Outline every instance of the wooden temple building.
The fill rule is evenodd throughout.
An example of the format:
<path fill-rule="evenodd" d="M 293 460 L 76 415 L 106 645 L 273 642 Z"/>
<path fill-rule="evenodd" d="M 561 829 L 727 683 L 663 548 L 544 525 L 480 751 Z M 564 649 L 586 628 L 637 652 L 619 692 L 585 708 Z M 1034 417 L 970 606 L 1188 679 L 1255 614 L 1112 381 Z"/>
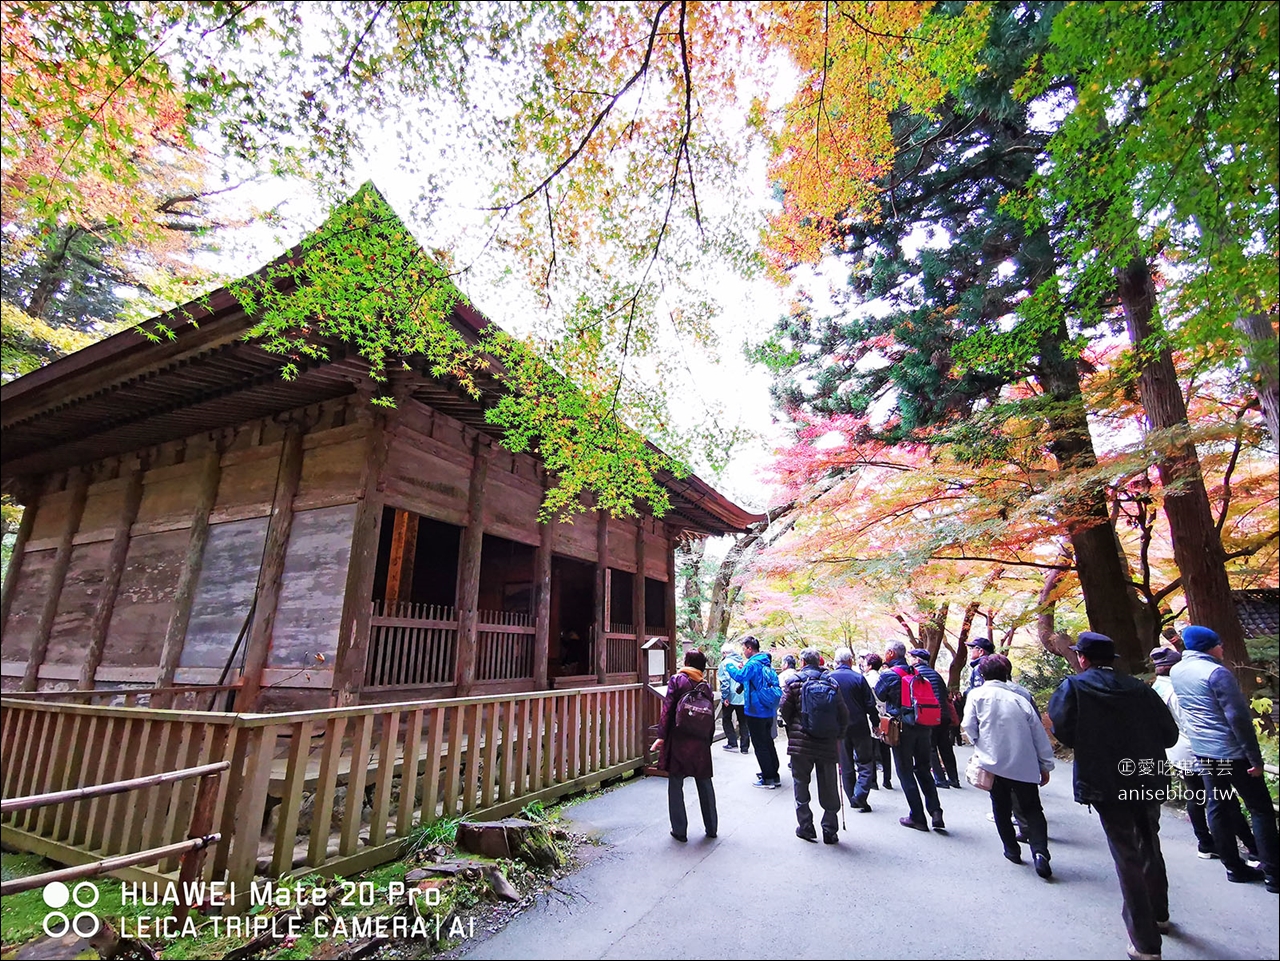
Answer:
<path fill-rule="evenodd" d="M 537 523 L 547 479 L 537 458 L 505 452 L 484 421 L 484 403 L 423 373 L 395 373 L 396 408 L 374 407 L 365 363 L 338 344 L 291 382 L 281 378 L 281 357 L 243 339 L 249 319 L 225 289 L 188 308 L 199 326 L 173 319 L 177 339 L 154 342 L 127 330 L 1 387 L 3 484 L 26 508 L 3 590 L 3 690 L 237 685 L 236 710 L 324 707 L 382 700 L 536 690 L 638 679 L 639 648 L 647 638 L 673 636 L 673 549 L 680 538 L 739 531 L 757 519 L 694 477 L 664 477 L 673 508 L 664 518 L 621 519 L 586 511 L 570 523 Z M 452 321 L 469 338 L 487 322 L 473 308 L 459 304 Z"/>

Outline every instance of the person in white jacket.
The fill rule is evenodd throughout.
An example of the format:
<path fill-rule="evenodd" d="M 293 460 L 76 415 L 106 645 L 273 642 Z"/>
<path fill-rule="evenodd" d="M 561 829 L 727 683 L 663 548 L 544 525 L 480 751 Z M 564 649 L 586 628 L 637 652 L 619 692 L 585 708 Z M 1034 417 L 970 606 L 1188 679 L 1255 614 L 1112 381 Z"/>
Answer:
<path fill-rule="evenodd" d="M 1026 823 L 1026 835 L 1032 854 L 1036 873 L 1045 880 L 1052 876 L 1047 835 L 1047 825 L 1039 795 L 1039 786 L 1047 784 L 1054 765 L 1052 748 L 1040 718 L 1026 697 L 1014 691 L 1010 684 L 1011 664 L 1005 655 L 992 654 L 982 660 L 983 683 L 968 694 L 962 728 L 974 746 L 976 762 L 994 776 L 991 792 L 992 810 L 1006 858 L 1015 863 L 1023 862 L 1012 819 L 1012 799 L 1016 796 Z"/>

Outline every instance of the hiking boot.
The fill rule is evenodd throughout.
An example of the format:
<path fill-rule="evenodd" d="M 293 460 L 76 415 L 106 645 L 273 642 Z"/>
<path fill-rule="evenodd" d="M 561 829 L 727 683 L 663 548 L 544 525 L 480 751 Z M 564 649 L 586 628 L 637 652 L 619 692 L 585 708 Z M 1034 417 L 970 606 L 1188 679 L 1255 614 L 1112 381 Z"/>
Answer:
<path fill-rule="evenodd" d="M 925 823 L 916 821 L 909 816 L 904 816 L 899 819 L 900 825 L 927 833 L 930 831 L 929 826 Z"/>
<path fill-rule="evenodd" d="M 934 830 L 945 830 L 945 824 L 942 811 L 939 810 L 931 814 L 931 823 Z"/>
<path fill-rule="evenodd" d="M 1052 870 L 1047 856 L 1043 854 L 1035 854 L 1033 857 L 1033 862 L 1036 874 L 1041 878 L 1046 880 L 1052 877 Z"/>
<path fill-rule="evenodd" d="M 838 835 L 834 833 L 828 834 L 824 833 L 823 838 L 823 843 L 829 845 L 838 844 Z"/>
<path fill-rule="evenodd" d="M 683 835 L 679 834 L 673 830 L 669 832 L 671 836 L 677 841 L 682 842 L 687 842 L 687 835 Z"/>
<path fill-rule="evenodd" d="M 1162 961 L 1162 955 L 1159 953 L 1147 953 L 1139 952 L 1137 948 L 1130 942 L 1127 946 L 1127 957 L 1133 961 Z"/>
<path fill-rule="evenodd" d="M 950 789 L 950 784 L 945 781 L 935 781 L 935 789 Z"/>
<path fill-rule="evenodd" d="M 1015 864 L 1022 864 L 1023 862 L 1020 850 L 1003 850 L 1003 856 L 1009 861 Z"/>
<path fill-rule="evenodd" d="M 1197 854 L 1198 858 L 1207 860 L 1210 859 L 1216 859 L 1219 857 L 1212 842 L 1200 842 L 1197 846 Z"/>
<path fill-rule="evenodd" d="M 749 753 L 750 752 L 750 748 L 749 746 L 745 746 L 741 748 L 741 753 L 745 755 Z"/>
<path fill-rule="evenodd" d="M 808 842 L 813 843 L 817 842 L 816 832 L 812 831 L 805 831 L 803 828 L 797 827 L 795 831 L 796 836 L 801 839 Z"/>
<path fill-rule="evenodd" d="M 728 751 L 737 751 L 739 747 L 735 744 L 727 744 L 722 747 L 723 750 Z"/>
<path fill-rule="evenodd" d="M 871 813 L 872 809 L 868 801 L 864 799 L 861 801 L 853 804 L 854 809 L 860 813 Z"/>
<path fill-rule="evenodd" d="M 962 789 L 962 784 L 958 780 L 954 780 L 950 782 L 951 788 L 956 789 Z"/>

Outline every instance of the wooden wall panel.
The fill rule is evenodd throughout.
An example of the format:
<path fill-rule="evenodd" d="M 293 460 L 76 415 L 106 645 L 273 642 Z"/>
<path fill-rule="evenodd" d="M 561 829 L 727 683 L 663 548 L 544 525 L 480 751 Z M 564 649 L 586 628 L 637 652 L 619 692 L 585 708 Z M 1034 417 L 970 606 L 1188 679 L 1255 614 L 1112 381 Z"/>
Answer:
<path fill-rule="evenodd" d="M 356 504 L 349 504 L 295 513 L 286 555 L 280 596 L 267 663 L 268 668 L 333 670 L 356 511 Z M 282 681 L 283 685 L 305 686 L 305 680 L 299 676 L 295 681 Z M 317 662 L 316 654 L 324 655 L 325 662 Z"/>
<path fill-rule="evenodd" d="M 557 524 L 554 534 L 554 552 L 563 555 L 594 563 L 596 559 L 596 537 L 597 533 L 596 514 L 592 512 L 583 512 L 574 516 L 571 522 L 562 522 Z"/>
<path fill-rule="evenodd" d="M 332 504 L 343 501 L 355 501 L 363 480 L 363 461 L 367 447 L 363 439 L 347 427 L 312 435 L 307 435 L 299 490 L 294 502 L 295 511 L 322 504 Z M 338 443 L 324 443 L 335 436 L 349 438 Z"/>
<path fill-rule="evenodd" d="M 442 459 L 427 452 L 411 448 L 400 435 L 393 439 L 385 473 L 388 504 L 460 526 L 465 526 L 467 516 L 470 464 L 465 467 Z"/>
<path fill-rule="evenodd" d="M 229 452 L 224 455 L 218 491 L 211 520 L 217 522 L 252 513 L 265 515 L 270 512 L 280 454 L 280 444 Z"/>
<path fill-rule="evenodd" d="M 128 478 L 123 478 L 91 485 L 88 490 L 86 502 L 74 543 L 79 544 L 94 540 L 108 540 L 114 536 L 115 529 L 124 501 Z"/>
<path fill-rule="evenodd" d="M 541 489 L 508 473 L 498 471 L 495 464 L 490 467 L 488 476 L 485 506 L 486 512 L 485 532 L 536 547 L 540 542 L 540 531 L 536 519 L 541 500 Z M 495 460 L 499 462 L 510 460 L 499 455 Z"/>
<path fill-rule="evenodd" d="M 70 563 L 59 600 L 58 610 L 53 623 L 45 659 L 45 664 L 60 664 L 80 666 L 85 659 L 90 632 L 89 627 L 101 592 L 112 542 L 104 540 L 73 547 Z"/>
<path fill-rule="evenodd" d="M 157 533 L 136 535 L 132 538 L 101 662 L 104 667 L 158 667 L 161 649 L 183 560 L 188 546 L 189 532 L 185 529 L 174 529 Z M 194 502 L 194 490 L 190 495 Z"/>
<path fill-rule="evenodd" d="M 248 614 L 256 584 L 268 520 L 265 516 L 234 522 L 211 525 L 184 643 L 179 659 L 175 683 L 184 684 L 182 668 L 223 668 Z"/>
<path fill-rule="evenodd" d="M 28 543 L 27 550 L 40 550 L 56 547 L 66 526 L 67 515 L 72 499 L 72 494 L 68 489 L 54 492 L 47 492 L 42 495 Z"/>
<path fill-rule="evenodd" d="M 49 549 L 32 551 L 28 546 L 16 584 L 8 620 L 0 640 L 0 656 L 4 662 L 20 662 L 24 665 L 30 653 L 32 641 L 37 631 L 56 554 L 56 549 Z"/>
<path fill-rule="evenodd" d="M 669 544 L 665 537 L 659 536 L 646 532 L 645 560 L 647 577 L 666 582 L 667 578 L 667 555 L 669 551 Z"/>
<path fill-rule="evenodd" d="M 632 573 L 636 573 L 636 529 L 634 519 L 623 519 L 611 518 L 608 533 L 609 567 Z"/>
<path fill-rule="evenodd" d="M 201 466 L 201 457 L 177 465 L 149 470 L 145 476 L 143 494 L 134 528 L 136 534 L 145 534 L 150 531 L 171 525 L 189 527 L 195 503 L 198 478 Z"/>

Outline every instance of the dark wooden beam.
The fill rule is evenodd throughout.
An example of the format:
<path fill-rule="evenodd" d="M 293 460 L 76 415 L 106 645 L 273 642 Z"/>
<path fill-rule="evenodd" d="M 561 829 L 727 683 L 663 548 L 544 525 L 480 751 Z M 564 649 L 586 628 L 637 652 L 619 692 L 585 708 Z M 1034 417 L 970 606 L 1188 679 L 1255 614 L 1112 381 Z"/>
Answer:
<path fill-rule="evenodd" d="M 411 598 L 414 570 L 414 559 L 416 550 L 419 516 L 411 511 L 396 510 L 391 545 L 391 552 L 387 578 L 386 601 L 388 605 Z"/>
<path fill-rule="evenodd" d="M 293 501 L 298 491 L 303 458 L 303 426 L 291 421 L 286 427 L 283 439 L 280 463 L 256 591 L 256 605 L 246 650 L 244 670 L 235 703 L 236 712 L 250 712 L 255 711 L 261 688 L 262 674 L 268 658 L 281 589 L 283 571 L 293 518 Z"/>
<path fill-rule="evenodd" d="M 644 684 L 647 679 L 647 655 L 644 650 L 646 618 L 645 605 L 646 601 L 645 580 L 645 523 L 643 516 L 638 519 L 636 529 L 635 554 L 637 571 L 633 581 L 632 600 L 632 609 L 635 631 L 638 680 Z"/>
<path fill-rule="evenodd" d="M 534 689 L 539 690 L 548 690 L 551 593 L 551 576 L 555 518 L 540 524 L 540 543 L 535 553 L 534 564 L 535 603 L 534 666 Z"/>
<path fill-rule="evenodd" d="M 485 492 L 491 449 L 477 436 L 469 489 L 468 522 L 461 539 L 457 597 L 458 607 L 458 643 L 456 681 L 457 685 L 456 696 L 467 696 L 475 682 L 477 655 L 478 600 L 483 538 Z"/>
<path fill-rule="evenodd" d="M 21 571 L 25 554 L 25 549 L 34 525 L 39 504 L 39 484 L 32 485 L 30 494 L 22 498 L 24 510 L 8 565 L 0 592 L 0 631 L 7 627 L 7 621 L 14 593 Z"/>
<path fill-rule="evenodd" d="M 609 514 L 601 509 L 597 514 L 597 535 L 596 539 L 597 557 L 595 572 L 595 607 L 594 611 L 595 627 L 595 645 L 597 682 L 602 685 L 606 682 L 607 666 L 607 639 L 609 606 L 608 545 L 608 532 Z"/>
<path fill-rule="evenodd" d="M 163 641 L 156 687 L 167 687 L 172 685 L 184 643 L 209 534 L 209 519 L 215 503 L 221 475 L 221 442 L 216 442 L 205 454 L 201 462 L 187 549 L 177 583 L 172 609 Z"/>
<path fill-rule="evenodd" d="M 81 469 L 74 472 L 69 481 L 71 497 L 67 509 L 65 525 L 55 556 L 44 603 L 20 687 L 23 692 L 36 690 L 39 669 L 43 663 L 54 621 L 56 617 L 63 587 L 73 551 L 73 540 L 83 514 L 91 475 L 87 469 Z"/>
<path fill-rule="evenodd" d="M 335 661 L 332 700 L 335 706 L 348 706 L 356 703 L 363 686 L 366 667 L 373 588 L 384 503 L 384 470 L 389 448 L 388 414 L 383 411 L 373 412 L 367 404 L 356 413 L 368 424 L 361 493 L 354 524 L 351 554 L 348 567 Z"/>
<path fill-rule="evenodd" d="M 668 675 L 673 675 L 678 667 L 677 652 L 678 648 L 676 606 L 676 570 L 675 549 L 676 539 L 675 532 L 667 527 L 666 536 L 667 581 L 665 587 L 665 611 L 669 644 L 667 658 Z"/>
<path fill-rule="evenodd" d="M 119 514 L 116 519 L 115 531 L 108 557 L 101 590 L 89 625 L 87 650 L 77 686 L 78 690 L 92 690 L 95 685 L 96 671 L 100 663 L 118 592 L 121 577 L 124 570 L 131 538 L 131 528 L 136 520 L 143 493 L 143 481 L 146 464 L 139 459 L 128 470 L 128 480 Z"/>

